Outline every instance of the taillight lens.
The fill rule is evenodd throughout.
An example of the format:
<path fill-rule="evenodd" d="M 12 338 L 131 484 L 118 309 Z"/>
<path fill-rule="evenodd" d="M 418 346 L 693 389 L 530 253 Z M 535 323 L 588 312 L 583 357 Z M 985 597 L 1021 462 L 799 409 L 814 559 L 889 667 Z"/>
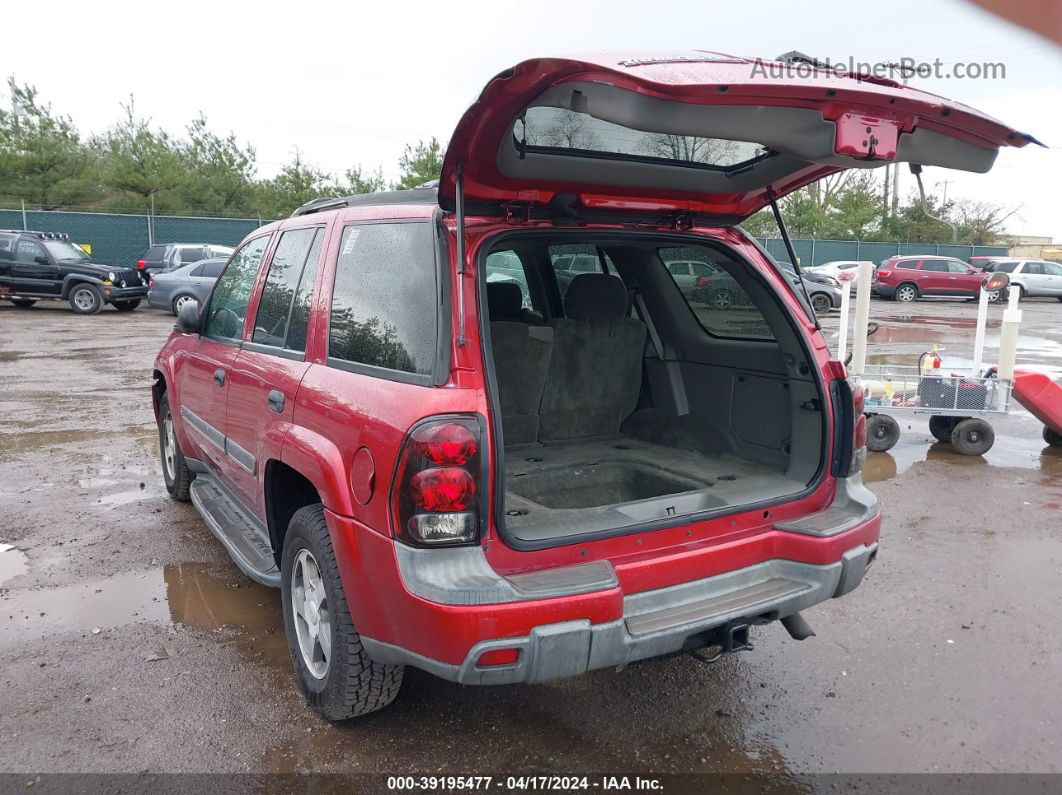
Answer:
<path fill-rule="evenodd" d="M 701 287 L 710 285 L 710 278 L 702 276 L 698 278 L 696 284 Z"/>
<path fill-rule="evenodd" d="M 145 260 L 142 260 L 138 261 L 137 266 L 136 266 L 138 270 L 145 270 L 147 266 Z"/>
<path fill-rule="evenodd" d="M 447 546 L 477 543 L 480 532 L 481 519 L 479 482 L 481 476 L 480 425 L 475 417 L 448 417 L 421 423 L 411 430 L 402 449 L 392 500 L 396 537 L 405 543 L 417 546 Z"/>
<path fill-rule="evenodd" d="M 877 278 L 887 277 L 891 275 L 891 271 L 885 270 L 880 270 L 875 272 L 874 276 Z"/>

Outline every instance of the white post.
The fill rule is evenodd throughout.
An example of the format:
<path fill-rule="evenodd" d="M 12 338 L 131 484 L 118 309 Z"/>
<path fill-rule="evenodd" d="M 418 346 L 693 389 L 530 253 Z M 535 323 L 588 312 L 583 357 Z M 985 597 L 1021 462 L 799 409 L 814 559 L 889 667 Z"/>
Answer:
<path fill-rule="evenodd" d="M 21 209 L 23 228 L 24 232 L 28 230 L 27 216 L 26 213 L 25 202 L 23 199 L 21 202 Z"/>
<path fill-rule="evenodd" d="M 980 290 L 975 335 L 973 365 L 973 373 L 974 377 L 980 377 L 983 364 L 983 356 L 989 299 L 989 295 L 983 286 Z"/>
<path fill-rule="evenodd" d="M 852 330 L 853 340 L 853 358 L 850 372 L 854 375 L 861 375 L 865 373 L 867 337 L 869 318 L 871 283 L 873 268 L 872 263 L 865 261 L 860 263 L 858 270 L 855 313 L 855 322 Z"/>
<path fill-rule="evenodd" d="M 1018 308 L 1019 290 L 1013 287 L 1009 292 L 1008 305 L 1003 314 L 1000 341 L 997 378 L 1004 379 L 1012 379 L 1014 374 L 1018 337 L 1018 332 L 1022 313 Z"/>
<path fill-rule="evenodd" d="M 839 361 L 844 362 L 847 351 L 848 330 L 850 318 L 850 298 L 852 282 L 850 280 L 841 282 L 841 298 L 837 347 L 837 353 L 836 357 Z"/>

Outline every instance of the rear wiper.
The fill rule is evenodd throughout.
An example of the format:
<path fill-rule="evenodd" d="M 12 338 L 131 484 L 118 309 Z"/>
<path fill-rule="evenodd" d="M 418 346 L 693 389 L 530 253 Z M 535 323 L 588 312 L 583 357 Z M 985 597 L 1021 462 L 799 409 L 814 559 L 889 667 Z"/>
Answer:
<path fill-rule="evenodd" d="M 785 245 L 791 263 L 798 278 L 805 301 L 805 311 L 813 322 L 817 331 L 822 328 L 812 306 L 810 296 L 799 264 L 779 208 L 773 189 L 768 185 L 766 191 L 780 235 Z"/>

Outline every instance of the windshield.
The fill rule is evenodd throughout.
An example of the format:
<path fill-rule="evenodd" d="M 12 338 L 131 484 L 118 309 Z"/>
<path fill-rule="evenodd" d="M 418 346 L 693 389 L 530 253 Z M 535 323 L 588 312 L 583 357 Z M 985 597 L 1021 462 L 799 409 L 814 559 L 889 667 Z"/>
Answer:
<path fill-rule="evenodd" d="M 80 247 L 67 241 L 53 240 L 43 240 L 42 242 L 52 256 L 59 261 L 84 260 L 88 260 L 91 258 Z"/>

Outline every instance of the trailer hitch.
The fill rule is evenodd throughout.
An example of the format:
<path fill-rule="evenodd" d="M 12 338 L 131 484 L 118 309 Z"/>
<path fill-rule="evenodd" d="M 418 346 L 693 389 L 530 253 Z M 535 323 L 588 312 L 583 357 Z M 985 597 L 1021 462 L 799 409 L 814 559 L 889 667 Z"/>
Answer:
<path fill-rule="evenodd" d="M 701 648 L 688 651 L 689 655 L 698 661 L 707 664 L 714 663 L 727 654 L 754 649 L 749 636 L 750 626 L 747 622 L 732 621 L 708 631 L 706 638 L 707 642 Z M 708 652 L 709 649 L 719 649 L 713 654 Z"/>

